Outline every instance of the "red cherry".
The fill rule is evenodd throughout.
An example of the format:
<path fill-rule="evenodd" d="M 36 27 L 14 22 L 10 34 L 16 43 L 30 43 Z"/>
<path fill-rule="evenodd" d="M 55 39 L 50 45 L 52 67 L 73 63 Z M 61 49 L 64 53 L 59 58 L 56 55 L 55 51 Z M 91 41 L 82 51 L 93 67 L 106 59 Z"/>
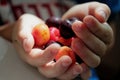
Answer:
<path fill-rule="evenodd" d="M 62 46 L 58 52 L 55 58 L 56 61 L 61 57 L 65 55 L 69 56 L 72 60 L 72 64 L 75 64 L 76 60 L 75 55 L 73 51 L 70 47 L 64 46 Z"/>
<path fill-rule="evenodd" d="M 49 28 L 50 32 L 50 40 L 55 41 L 57 41 L 59 39 L 60 35 L 59 29 L 55 27 L 51 27 Z"/>
<path fill-rule="evenodd" d="M 32 34 L 34 38 L 35 41 L 35 45 L 33 46 L 41 47 L 45 45 L 49 40 L 50 38 L 50 34 L 48 26 L 44 24 L 40 24 L 36 25 L 33 29 Z"/>
<path fill-rule="evenodd" d="M 61 18 L 53 16 L 49 18 L 44 22 L 49 26 L 47 27 L 49 27 L 53 26 L 57 28 L 59 28 L 60 25 L 62 20 L 61 19 Z"/>
<path fill-rule="evenodd" d="M 65 46 L 71 46 L 71 43 L 73 38 L 66 39 L 62 37 L 59 37 L 58 41 L 56 41 Z"/>

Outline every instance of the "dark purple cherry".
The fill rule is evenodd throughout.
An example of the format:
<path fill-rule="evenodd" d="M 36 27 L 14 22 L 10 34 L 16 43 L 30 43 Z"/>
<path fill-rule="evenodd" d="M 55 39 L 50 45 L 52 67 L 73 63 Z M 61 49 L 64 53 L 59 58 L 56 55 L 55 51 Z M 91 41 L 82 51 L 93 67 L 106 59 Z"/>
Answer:
<path fill-rule="evenodd" d="M 62 21 L 60 27 L 59 26 L 61 36 L 66 39 L 68 39 L 74 36 L 75 36 L 75 34 L 72 29 L 72 23 L 76 21 L 77 20 L 79 20 L 77 18 L 73 17 L 74 18 L 67 19 Z"/>
<path fill-rule="evenodd" d="M 46 24 L 50 27 L 53 26 L 59 28 L 59 27 L 61 23 L 61 19 L 58 17 L 53 16 L 51 17 L 46 20 Z"/>

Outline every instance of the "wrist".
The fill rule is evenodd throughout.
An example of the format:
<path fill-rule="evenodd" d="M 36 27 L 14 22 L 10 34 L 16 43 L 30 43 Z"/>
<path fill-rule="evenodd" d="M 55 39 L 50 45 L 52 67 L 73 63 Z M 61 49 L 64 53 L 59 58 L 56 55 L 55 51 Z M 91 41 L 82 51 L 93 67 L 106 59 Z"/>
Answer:
<path fill-rule="evenodd" d="M 2 25 L 0 28 L 0 36 L 7 40 L 11 42 L 12 40 L 12 31 L 14 26 L 12 26 L 14 25 L 10 23 L 8 24 Z"/>

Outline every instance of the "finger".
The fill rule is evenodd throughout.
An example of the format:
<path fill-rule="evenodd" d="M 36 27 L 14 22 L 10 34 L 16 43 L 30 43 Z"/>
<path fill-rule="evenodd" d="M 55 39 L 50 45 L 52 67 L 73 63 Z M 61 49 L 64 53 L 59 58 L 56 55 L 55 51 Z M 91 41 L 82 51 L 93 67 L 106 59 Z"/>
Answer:
<path fill-rule="evenodd" d="M 83 21 L 87 26 L 88 29 L 94 34 L 98 37 L 101 39 L 99 40 L 103 40 L 101 41 L 105 42 L 105 44 L 111 44 L 113 40 L 113 33 L 112 29 L 107 23 L 101 24 L 97 19 L 92 16 L 88 15 L 90 16 L 86 16 Z"/>
<path fill-rule="evenodd" d="M 28 62 L 29 63 L 36 66 L 44 65 L 54 59 L 54 58 L 58 52 L 60 48 L 60 45 L 56 43 L 54 43 L 50 45 L 44 50 L 36 49 L 37 48 L 32 49 L 30 53 L 29 53 L 27 57 L 29 58 L 27 60 Z"/>
<path fill-rule="evenodd" d="M 89 14 L 94 16 L 95 17 L 101 22 L 103 23 L 104 22 L 108 20 L 108 16 L 109 17 L 111 12 L 110 9 L 106 4 L 97 2 L 93 2 L 88 6 L 89 8 L 88 7 L 89 11 Z"/>
<path fill-rule="evenodd" d="M 13 43 L 19 53 L 20 56 L 24 61 L 33 66 L 36 66 L 43 65 L 54 59 L 54 58 L 57 53 L 57 51 L 58 51 L 60 46 L 59 45 L 54 43 L 55 44 L 51 44 L 48 48 L 47 46 L 46 50 L 42 50 L 37 48 L 32 49 L 29 53 L 27 53 L 22 49 L 24 48 L 17 43 L 19 42 L 14 41 Z"/>
<path fill-rule="evenodd" d="M 88 4 L 90 3 L 86 3 L 82 4 L 76 5 L 69 9 L 62 17 L 63 20 L 66 19 L 73 17 L 76 17 L 80 19 L 81 21 L 87 14 L 88 16 Z"/>
<path fill-rule="evenodd" d="M 87 65 L 83 63 L 82 66 L 84 70 L 84 72 L 80 74 L 81 78 L 84 80 L 88 80 L 90 78 L 91 74 L 92 74 L 90 69 Z"/>
<path fill-rule="evenodd" d="M 34 39 L 32 35 L 30 33 L 27 37 L 26 35 L 26 38 L 23 39 L 23 44 L 22 44 L 24 49 L 26 52 L 30 52 L 34 45 Z"/>
<path fill-rule="evenodd" d="M 106 46 L 103 41 L 102 41 L 93 34 L 92 35 L 91 31 L 89 31 L 85 24 L 79 21 L 77 21 L 73 23 L 72 28 L 75 33 L 77 36 L 79 38 L 83 41 L 86 46 L 87 47 L 93 52 L 100 56 L 103 56 L 106 50 Z"/>
<path fill-rule="evenodd" d="M 88 80 L 91 76 L 92 74 L 90 69 L 87 70 L 80 75 L 83 80 Z"/>
<path fill-rule="evenodd" d="M 72 43 L 71 46 L 73 50 L 74 52 L 75 50 L 75 52 L 87 65 L 91 67 L 97 67 L 100 63 L 100 57 L 93 52 L 88 48 L 86 46 L 80 39 L 76 38 L 75 38 Z"/>
<path fill-rule="evenodd" d="M 75 78 L 74 80 L 82 79 L 83 80 L 88 80 L 90 78 L 91 74 L 92 74 L 90 69 L 86 64 L 82 63 L 81 65 L 83 69 L 84 69 L 82 73 Z"/>
<path fill-rule="evenodd" d="M 82 66 L 76 63 L 77 64 L 72 65 L 67 71 L 58 77 L 58 79 L 63 80 L 72 80 L 76 77 L 83 72 Z"/>
<path fill-rule="evenodd" d="M 72 63 L 72 61 L 70 57 L 68 56 L 63 56 L 56 62 L 51 62 L 45 65 L 41 66 L 38 67 L 38 69 L 40 72 L 41 73 L 47 77 L 50 78 L 55 78 L 59 76 L 65 72 L 69 67 Z"/>

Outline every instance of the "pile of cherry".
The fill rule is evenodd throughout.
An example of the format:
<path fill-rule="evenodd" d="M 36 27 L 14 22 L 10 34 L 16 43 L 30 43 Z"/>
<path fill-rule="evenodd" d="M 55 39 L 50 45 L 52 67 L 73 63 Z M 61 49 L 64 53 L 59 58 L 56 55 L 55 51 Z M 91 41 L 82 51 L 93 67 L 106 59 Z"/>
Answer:
<path fill-rule="evenodd" d="M 46 20 L 46 24 L 51 27 L 52 26 L 53 26 L 60 30 L 60 34 L 63 38 L 68 39 L 73 38 L 71 37 L 75 36 L 74 32 L 73 32 L 71 27 L 73 22 L 75 22 L 77 19 L 78 21 L 78 19 L 74 17 L 69 19 L 63 20 L 59 19 L 61 18 L 55 17 L 50 17 L 52 18 L 49 18 Z"/>
<path fill-rule="evenodd" d="M 45 24 L 39 24 L 35 26 L 32 32 L 35 42 L 35 47 L 44 48 L 45 48 L 51 44 L 55 42 L 60 44 L 61 46 L 61 47 L 57 54 L 55 58 L 55 62 L 56 61 L 61 57 L 65 55 L 68 55 L 72 60 L 73 65 L 76 61 L 79 63 L 83 62 L 82 61 L 73 51 L 70 47 L 71 46 L 71 42 L 74 38 L 75 37 L 75 33 L 73 31 L 71 27 L 72 27 L 72 23 L 76 21 L 77 19 L 78 21 L 78 19 L 74 17 L 69 19 L 63 20 L 60 19 L 62 18 L 55 17 L 52 17 L 48 18 L 45 22 Z"/>

